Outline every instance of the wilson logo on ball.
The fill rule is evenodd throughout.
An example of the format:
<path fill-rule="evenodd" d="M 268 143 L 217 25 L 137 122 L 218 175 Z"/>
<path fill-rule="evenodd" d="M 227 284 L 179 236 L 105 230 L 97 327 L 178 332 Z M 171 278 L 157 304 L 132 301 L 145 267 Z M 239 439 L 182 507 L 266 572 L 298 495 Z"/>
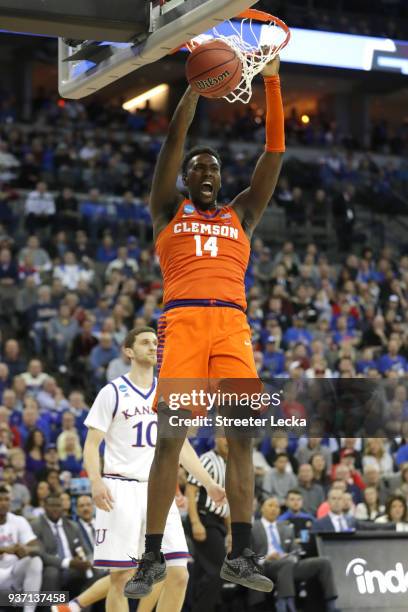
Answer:
<path fill-rule="evenodd" d="M 235 89 L 239 84 L 242 78 L 242 62 L 236 53 L 226 42 L 219 40 L 213 40 L 201 45 L 191 53 L 187 61 L 186 72 L 187 79 L 193 90 L 200 95 L 210 98 L 220 98 L 227 95 Z"/>
<path fill-rule="evenodd" d="M 217 84 L 221 83 L 230 76 L 230 72 L 227 70 L 215 77 L 210 77 L 206 79 L 200 80 L 195 81 L 196 86 L 200 89 L 202 90 L 210 88 Z"/>

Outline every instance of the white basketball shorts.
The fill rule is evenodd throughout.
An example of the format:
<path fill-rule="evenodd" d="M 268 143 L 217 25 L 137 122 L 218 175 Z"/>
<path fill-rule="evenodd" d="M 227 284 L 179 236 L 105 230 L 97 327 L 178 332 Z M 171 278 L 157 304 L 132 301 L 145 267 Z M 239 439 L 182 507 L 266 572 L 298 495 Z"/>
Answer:
<path fill-rule="evenodd" d="M 111 491 L 114 501 L 114 509 L 108 512 L 97 509 L 95 523 L 94 567 L 110 569 L 129 569 L 137 567 L 130 557 L 139 559 L 144 552 L 145 544 L 147 505 L 147 482 L 139 482 L 118 478 L 104 477 L 104 481 Z M 186 540 L 179 512 L 174 501 L 169 512 L 163 537 L 162 550 L 168 566 L 186 566 L 191 556 L 188 551 Z"/>

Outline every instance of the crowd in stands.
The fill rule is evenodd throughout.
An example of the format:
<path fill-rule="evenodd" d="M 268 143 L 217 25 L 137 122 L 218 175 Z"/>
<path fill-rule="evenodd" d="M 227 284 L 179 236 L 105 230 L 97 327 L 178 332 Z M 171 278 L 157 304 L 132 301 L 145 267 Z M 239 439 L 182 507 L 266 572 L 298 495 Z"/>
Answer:
<path fill-rule="evenodd" d="M 406 41 L 408 32 L 408 12 L 406 3 L 402 0 L 375 0 L 368 5 L 366 0 L 333 0 L 329 2 L 325 0 L 307 0 L 303 2 L 299 0 L 271 0 L 260 0 L 255 7 L 278 16 L 293 27 L 313 29 L 359 35 L 388 37 Z"/>
<path fill-rule="evenodd" d="M 393 127 L 384 118 L 373 121 L 362 141 L 348 133 L 341 131 L 334 120 L 321 112 L 316 114 L 306 116 L 306 121 L 302 123 L 302 117 L 295 107 L 286 118 L 285 125 L 286 142 L 288 146 L 309 146 L 319 148 L 343 147 L 347 150 L 373 152 L 387 155 L 391 154 L 404 156 L 408 151 L 408 124 L 405 120 L 399 125 Z M 250 104 L 244 113 L 231 114 L 228 118 L 217 119 L 216 113 L 212 114 L 209 135 L 214 138 L 222 137 L 239 141 L 249 141 L 262 142 L 264 119 L 264 110 L 254 104 Z"/>
<path fill-rule="evenodd" d="M 128 330 L 137 325 L 156 326 L 162 310 L 162 283 L 158 262 L 153 250 L 147 196 L 165 119 L 149 110 L 132 116 L 117 108 L 91 110 L 80 103 L 57 104 L 38 99 L 36 124 L 19 128 L 3 114 L 0 137 L 0 477 L 11 489 L 11 511 L 33 521 L 44 515 L 50 492 L 61 496 L 62 512 L 67 518 L 76 514 L 77 478 L 84 476 L 82 449 L 86 431 L 83 423 L 96 392 L 108 381 L 127 372 L 130 366 L 120 349 Z M 288 228 L 319 219 L 330 207 L 339 239 L 340 259 L 332 259 L 314 242 L 301 249 L 288 240 L 272 251 L 270 245 L 256 235 L 246 279 L 248 315 L 259 374 L 266 380 L 278 377 L 288 380 L 364 377 L 381 382 L 386 392 L 387 427 L 372 438 L 294 438 L 283 435 L 261 439 L 254 454 L 259 514 L 265 497 L 277 498 L 283 518 L 294 523 L 297 535 L 329 515 L 346 517 L 332 528 L 351 529 L 356 521 L 392 522 L 398 530 L 407 530 L 408 470 L 408 255 L 389 247 L 377 252 L 352 240 L 357 194 L 362 187 L 384 190 L 407 185 L 405 164 L 380 167 L 369 155 L 359 158 L 332 148 L 298 184 L 290 165 L 285 166 L 275 196 L 275 203 L 285 211 Z M 222 150 L 224 162 L 222 199 L 227 200 L 247 185 L 254 162 L 253 155 Z M 282 408 L 287 415 L 300 414 L 304 407 L 289 397 Z M 207 450 L 208 441 L 195 441 L 199 451 Z M 52 122 L 56 131 L 46 130 L 46 122 Z"/>
<path fill-rule="evenodd" d="M 252 8 L 265 11 L 281 18 L 290 26 L 295 27 L 362 35 L 388 37 L 402 40 L 406 40 L 408 32 L 408 10 L 404 0 L 373 0 L 370 4 L 368 9 L 366 0 L 308 0 L 304 1 L 298 0 L 260 0 Z"/>

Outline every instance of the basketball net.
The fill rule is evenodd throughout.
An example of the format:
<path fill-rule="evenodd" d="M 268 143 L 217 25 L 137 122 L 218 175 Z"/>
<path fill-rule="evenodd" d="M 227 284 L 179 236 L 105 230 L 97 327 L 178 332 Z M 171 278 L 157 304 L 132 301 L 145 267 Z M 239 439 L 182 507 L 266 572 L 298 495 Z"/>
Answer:
<path fill-rule="evenodd" d="M 242 77 L 238 86 L 230 93 L 223 98 L 231 103 L 239 101 L 246 104 L 252 99 L 252 82 L 255 76 L 260 73 L 263 69 L 288 43 L 290 39 L 290 31 L 287 25 L 278 18 L 263 12 L 251 9 L 242 13 L 234 20 L 228 20 L 222 23 L 222 31 L 217 27 L 212 27 L 212 37 L 208 35 L 202 35 L 189 41 L 186 45 L 190 53 L 198 47 L 212 38 L 220 39 L 231 47 L 242 62 Z"/>

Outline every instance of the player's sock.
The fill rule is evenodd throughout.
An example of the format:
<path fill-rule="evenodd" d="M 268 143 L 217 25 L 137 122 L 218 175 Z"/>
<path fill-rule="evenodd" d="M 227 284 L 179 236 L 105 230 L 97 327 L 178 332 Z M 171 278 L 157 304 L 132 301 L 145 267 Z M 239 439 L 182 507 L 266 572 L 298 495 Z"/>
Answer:
<path fill-rule="evenodd" d="M 231 526 L 232 540 L 232 550 L 228 558 L 234 559 L 242 555 L 243 550 L 246 548 L 250 548 L 251 532 L 252 527 L 251 523 L 239 522 L 232 522 Z"/>
<path fill-rule="evenodd" d="M 77 599 L 75 598 L 69 602 L 69 606 L 70 612 L 81 612 L 82 608 Z"/>
<path fill-rule="evenodd" d="M 148 553 L 152 552 L 155 556 L 158 561 L 160 560 L 160 555 L 161 547 L 163 536 L 163 534 L 146 534 L 145 539 L 145 552 Z"/>

